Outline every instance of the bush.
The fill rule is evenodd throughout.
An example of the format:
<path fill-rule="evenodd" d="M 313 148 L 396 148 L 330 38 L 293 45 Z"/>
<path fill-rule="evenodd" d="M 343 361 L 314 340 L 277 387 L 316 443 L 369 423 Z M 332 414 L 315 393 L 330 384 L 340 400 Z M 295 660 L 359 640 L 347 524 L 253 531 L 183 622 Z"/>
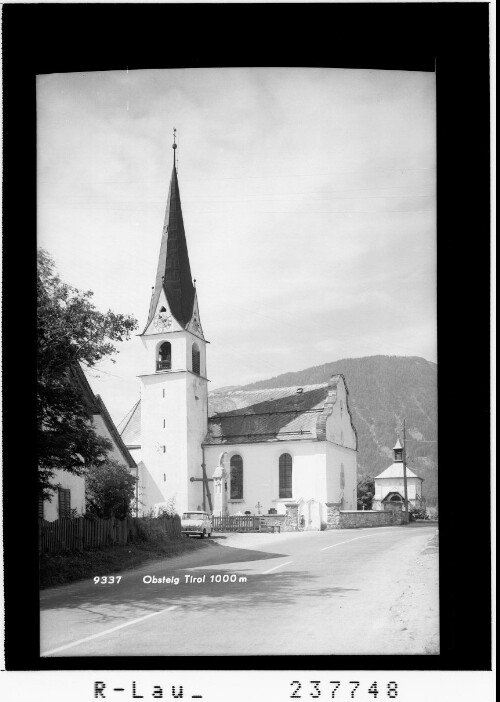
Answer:
<path fill-rule="evenodd" d="M 169 518 L 174 517 L 177 513 L 175 503 L 175 497 L 171 497 L 166 501 L 156 503 L 149 513 L 149 517 L 165 517 Z"/>
<path fill-rule="evenodd" d="M 372 510 L 372 503 L 375 492 L 375 487 L 374 478 L 370 476 L 367 476 L 358 481 L 357 486 L 357 510 Z"/>
<path fill-rule="evenodd" d="M 109 458 L 98 465 L 90 466 L 87 472 L 85 484 L 86 491 L 87 513 L 105 519 L 112 517 L 122 520 L 131 515 L 133 502 L 135 497 L 136 477 L 130 474 L 128 468 L 115 460 Z"/>
<path fill-rule="evenodd" d="M 409 519 L 410 521 L 421 520 L 427 520 L 430 518 L 429 517 L 425 509 L 419 508 L 411 508 L 409 511 Z"/>
<path fill-rule="evenodd" d="M 136 521 L 136 529 L 135 533 L 130 540 L 136 543 L 146 543 L 157 546 L 166 543 L 172 539 L 164 529 L 158 519 L 154 517 L 147 516 L 141 518 Z"/>

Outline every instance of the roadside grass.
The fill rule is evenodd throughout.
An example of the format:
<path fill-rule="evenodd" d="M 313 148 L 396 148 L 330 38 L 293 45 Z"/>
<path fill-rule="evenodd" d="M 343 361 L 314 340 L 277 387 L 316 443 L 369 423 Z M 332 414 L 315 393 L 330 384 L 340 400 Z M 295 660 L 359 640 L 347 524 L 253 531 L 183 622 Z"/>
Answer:
<path fill-rule="evenodd" d="M 191 552 L 208 546 L 212 542 L 205 540 L 181 537 L 177 539 L 166 539 L 149 542 L 132 543 L 110 547 L 91 549 L 80 552 L 53 554 L 41 554 L 39 559 L 40 569 L 40 590 L 96 576 L 108 575 L 137 567 L 154 560 L 169 558 Z"/>

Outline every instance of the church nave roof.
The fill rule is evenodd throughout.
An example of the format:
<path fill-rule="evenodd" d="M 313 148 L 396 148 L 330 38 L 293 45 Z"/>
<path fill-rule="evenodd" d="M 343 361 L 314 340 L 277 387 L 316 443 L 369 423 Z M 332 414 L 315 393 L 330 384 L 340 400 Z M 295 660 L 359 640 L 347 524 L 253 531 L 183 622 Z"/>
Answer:
<path fill-rule="evenodd" d="M 323 413 L 328 392 L 328 383 L 323 384 L 254 390 L 234 390 L 223 392 L 213 391 L 209 396 L 209 418 L 206 444 L 248 443 L 277 440 L 314 439 L 318 438 L 317 431 L 318 418 Z"/>

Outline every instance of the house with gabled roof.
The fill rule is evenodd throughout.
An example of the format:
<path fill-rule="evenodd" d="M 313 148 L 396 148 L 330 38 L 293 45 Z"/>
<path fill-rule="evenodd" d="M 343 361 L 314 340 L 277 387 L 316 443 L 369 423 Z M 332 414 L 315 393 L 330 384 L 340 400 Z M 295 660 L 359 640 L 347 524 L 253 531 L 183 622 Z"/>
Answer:
<path fill-rule="evenodd" d="M 69 380 L 78 388 L 84 401 L 89 417 L 89 421 L 94 428 L 98 436 L 108 439 L 112 445 L 107 455 L 126 466 L 133 475 L 137 478 L 137 465 L 113 421 L 101 397 L 94 393 L 80 365 L 76 364 L 68 370 Z M 64 470 L 56 470 L 52 482 L 56 490 L 50 500 L 39 501 L 39 516 L 48 521 L 84 514 L 86 510 L 85 495 L 85 477 L 76 475 Z"/>
<path fill-rule="evenodd" d="M 244 513 L 285 513 L 286 505 L 292 502 L 301 506 L 304 528 L 319 528 L 326 523 L 326 504 L 334 503 L 346 509 L 356 509 L 357 438 L 349 406 L 346 379 L 341 375 L 334 375 L 328 383 L 298 387 L 261 390 L 220 390 L 209 393 L 206 358 L 207 341 L 202 329 L 196 289 L 191 274 L 175 158 L 176 145 L 174 140 L 174 159 L 157 269 L 146 323 L 140 337 L 145 349 L 144 367 L 139 376 L 142 395 L 119 425 L 122 439 L 138 464 L 139 476 L 139 500 L 142 512 L 146 513 L 174 497 L 177 511 L 207 509 L 217 515 Z"/>

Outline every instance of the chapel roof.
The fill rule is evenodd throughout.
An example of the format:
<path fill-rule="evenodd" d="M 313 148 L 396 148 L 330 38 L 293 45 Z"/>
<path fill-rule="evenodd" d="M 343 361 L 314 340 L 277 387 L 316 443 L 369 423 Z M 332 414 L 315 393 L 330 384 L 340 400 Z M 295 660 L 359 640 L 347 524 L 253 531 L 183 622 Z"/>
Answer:
<path fill-rule="evenodd" d="M 375 476 L 375 479 L 396 478 L 403 478 L 403 462 L 397 461 L 390 466 L 377 476 Z M 411 469 L 407 467 L 406 472 L 407 478 L 417 478 L 423 481 L 423 479 L 416 475 Z"/>
<path fill-rule="evenodd" d="M 181 326 L 185 327 L 191 320 L 195 295 L 195 290 L 192 279 L 182 213 L 179 187 L 176 168 L 174 162 L 167 203 L 155 284 L 152 295 L 147 322 L 143 334 L 151 322 L 155 313 L 162 289 L 165 293 L 171 313 Z"/>

